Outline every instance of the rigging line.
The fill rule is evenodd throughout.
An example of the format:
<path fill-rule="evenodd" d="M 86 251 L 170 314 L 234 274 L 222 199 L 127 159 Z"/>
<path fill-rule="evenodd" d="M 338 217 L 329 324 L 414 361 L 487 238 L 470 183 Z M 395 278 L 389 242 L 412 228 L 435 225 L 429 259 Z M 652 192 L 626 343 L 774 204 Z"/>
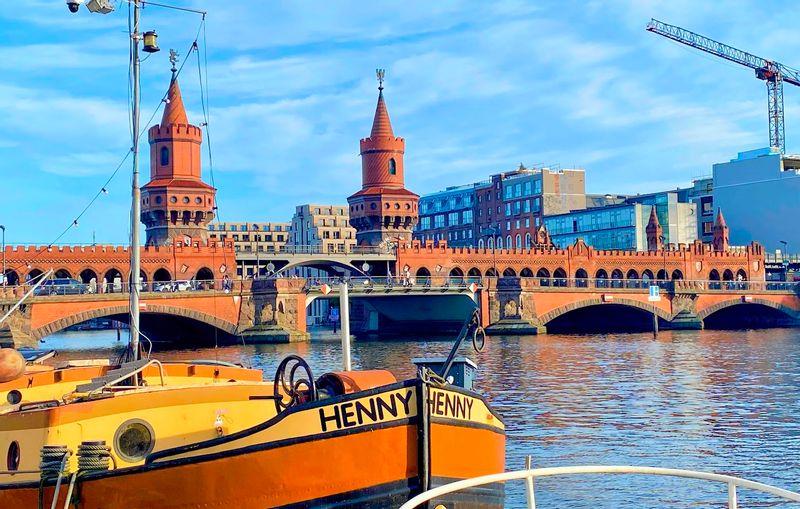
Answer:
<path fill-rule="evenodd" d="M 106 193 L 109 185 L 133 151 L 132 145 L 111 175 L 105 182 L 101 188 L 84 208 L 78 216 L 73 219 L 69 224 L 57 237 L 35 253 L 31 260 L 23 264 L 6 269 L 17 271 L 18 269 L 27 268 L 26 265 L 37 258 L 52 247 L 71 230 L 95 202 L 100 195 Z M 145 127 L 140 130 L 139 137 L 143 136 L 148 129 L 150 124 L 165 102 L 168 95 L 168 90 L 157 104 L 147 122 L 143 124 Z M 202 26 L 202 21 L 194 40 L 180 66 L 176 72 L 176 76 L 179 76 L 196 44 L 199 37 Z M 129 115 L 129 128 L 132 133 L 132 115 Z M 129 74 L 132 64 L 132 52 L 129 56 L 130 63 Z M 128 236 L 130 241 L 131 232 L 129 228 Z"/>

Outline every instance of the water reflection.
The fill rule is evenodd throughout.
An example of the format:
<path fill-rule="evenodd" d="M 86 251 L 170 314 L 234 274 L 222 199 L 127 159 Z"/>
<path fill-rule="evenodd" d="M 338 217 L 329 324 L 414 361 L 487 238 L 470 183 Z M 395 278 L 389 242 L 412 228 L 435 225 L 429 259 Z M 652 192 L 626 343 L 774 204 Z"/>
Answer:
<path fill-rule="evenodd" d="M 586 464 L 626 464 L 685 468 L 734 474 L 797 491 L 800 487 L 796 474 L 800 461 L 800 445 L 797 404 L 800 399 L 800 329 L 776 329 L 753 331 L 701 331 L 663 332 L 655 341 L 650 334 L 616 334 L 585 336 L 551 335 L 532 337 L 490 338 L 483 354 L 469 353 L 480 365 L 477 385 L 504 417 L 508 426 L 508 469 L 521 468 L 528 453 L 538 467 Z M 726 487 L 689 481 L 625 476 L 609 477 L 586 476 L 578 478 L 543 479 L 537 482 L 537 501 L 543 507 L 586 508 L 724 506 Z M 327 333 L 316 336 L 311 343 L 228 347 L 219 349 L 177 350 L 158 353 L 162 359 L 217 359 L 262 368 L 269 379 L 283 356 L 295 352 L 307 357 L 316 375 L 340 368 L 340 348 L 337 336 Z M 386 367 L 399 378 L 413 376 L 412 357 L 446 355 L 450 344 L 438 341 L 400 342 L 354 342 L 353 365 L 365 368 Z M 61 351 L 60 360 L 91 355 L 111 357 L 119 350 L 115 332 L 75 332 L 49 337 L 46 346 L 61 349 L 82 345 L 89 349 Z M 523 507 L 521 484 L 509 488 L 508 507 Z M 743 507 L 767 502 L 761 497 L 743 493 L 740 497 Z"/>

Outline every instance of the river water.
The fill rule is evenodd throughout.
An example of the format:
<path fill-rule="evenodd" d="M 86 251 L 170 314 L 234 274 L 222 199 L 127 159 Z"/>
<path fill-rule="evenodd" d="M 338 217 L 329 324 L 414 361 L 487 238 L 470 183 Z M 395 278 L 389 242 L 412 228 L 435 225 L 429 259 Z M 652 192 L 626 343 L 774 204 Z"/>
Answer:
<path fill-rule="evenodd" d="M 507 422 L 507 470 L 523 468 L 525 455 L 531 455 L 535 467 L 620 464 L 681 468 L 731 474 L 800 492 L 800 328 L 738 331 L 663 331 L 656 340 L 649 334 L 557 335 L 488 338 L 484 353 L 465 352 L 479 364 L 477 386 Z M 538 508 L 608 508 L 723 507 L 726 500 L 726 486 L 698 481 L 636 476 L 586 476 L 541 479 L 536 483 Z M 285 353 L 297 353 L 307 358 L 316 376 L 341 367 L 341 351 L 337 336 L 327 331 L 314 333 L 311 343 L 247 346 L 197 350 L 171 350 L 158 353 L 159 359 L 218 359 L 263 369 L 269 379 Z M 447 341 L 355 341 L 352 351 L 354 368 L 389 368 L 398 378 L 414 376 L 413 357 L 445 355 L 451 346 Z M 60 333 L 51 337 L 41 346 L 60 350 L 59 359 L 96 356 L 112 357 L 119 344 L 114 331 Z M 740 491 L 740 507 L 784 506 L 769 498 Z M 522 484 L 508 485 L 507 507 L 524 507 Z"/>

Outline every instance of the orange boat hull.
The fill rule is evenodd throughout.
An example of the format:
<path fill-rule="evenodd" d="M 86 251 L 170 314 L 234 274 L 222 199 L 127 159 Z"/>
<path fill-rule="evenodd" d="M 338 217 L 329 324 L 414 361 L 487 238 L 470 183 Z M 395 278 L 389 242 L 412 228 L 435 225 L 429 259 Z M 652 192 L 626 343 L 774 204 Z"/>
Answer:
<path fill-rule="evenodd" d="M 262 509 L 273 507 L 397 507 L 426 486 L 431 487 L 451 480 L 504 471 L 505 437 L 501 422 L 494 427 L 480 422 L 485 416 L 471 416 L 472 422 L 424 415 L 430 405 L 417 405 L 420 385 L 405 383 L 301 407 L 253 429 L 233 436 L 158 454 L 144 466 L 88 474 L 79 479 L 76 491 L 82 509 L 162 508 L 167 509 L 211 508 Z M 36 508 L 39 500 L 38 484 L 0 487 L 0 507 Z M 459 500 L 446 505 L 449 509 L 462 507 L 497 508 L 504 506 L 502 486 L 459 495 Z M 259 436 L 274 432 L 283 425 L 302 435 L 264 442 Z M 52 502 L 55 484 L 49 481 L 42 494 L 47 505 Z M 305 426 L 321 426 L 320 433 L 306 433 Z M 405 397 L 404 404 L 391 406 L 397 394 Z M 460 397 L 482 402 L 479 396 L 460 393 Z M 58 497 L 63 508 L 66 489 L 62 488 Z M 381 408 L 386 408 L 385 419 L 381 420 Z"/>

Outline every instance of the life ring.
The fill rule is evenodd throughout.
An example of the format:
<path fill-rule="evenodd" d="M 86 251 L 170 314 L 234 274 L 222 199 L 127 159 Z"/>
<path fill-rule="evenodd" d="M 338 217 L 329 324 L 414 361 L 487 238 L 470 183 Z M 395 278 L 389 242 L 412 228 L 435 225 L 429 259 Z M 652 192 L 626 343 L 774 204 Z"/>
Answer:
<path fill-rule="evenodd" d="M 486 335 L 485 330 L 479 326 L 474 329 L 472 337 L 472 341 L 473 347 L 476 352 L 482 352 L 485 347 Z"/>

